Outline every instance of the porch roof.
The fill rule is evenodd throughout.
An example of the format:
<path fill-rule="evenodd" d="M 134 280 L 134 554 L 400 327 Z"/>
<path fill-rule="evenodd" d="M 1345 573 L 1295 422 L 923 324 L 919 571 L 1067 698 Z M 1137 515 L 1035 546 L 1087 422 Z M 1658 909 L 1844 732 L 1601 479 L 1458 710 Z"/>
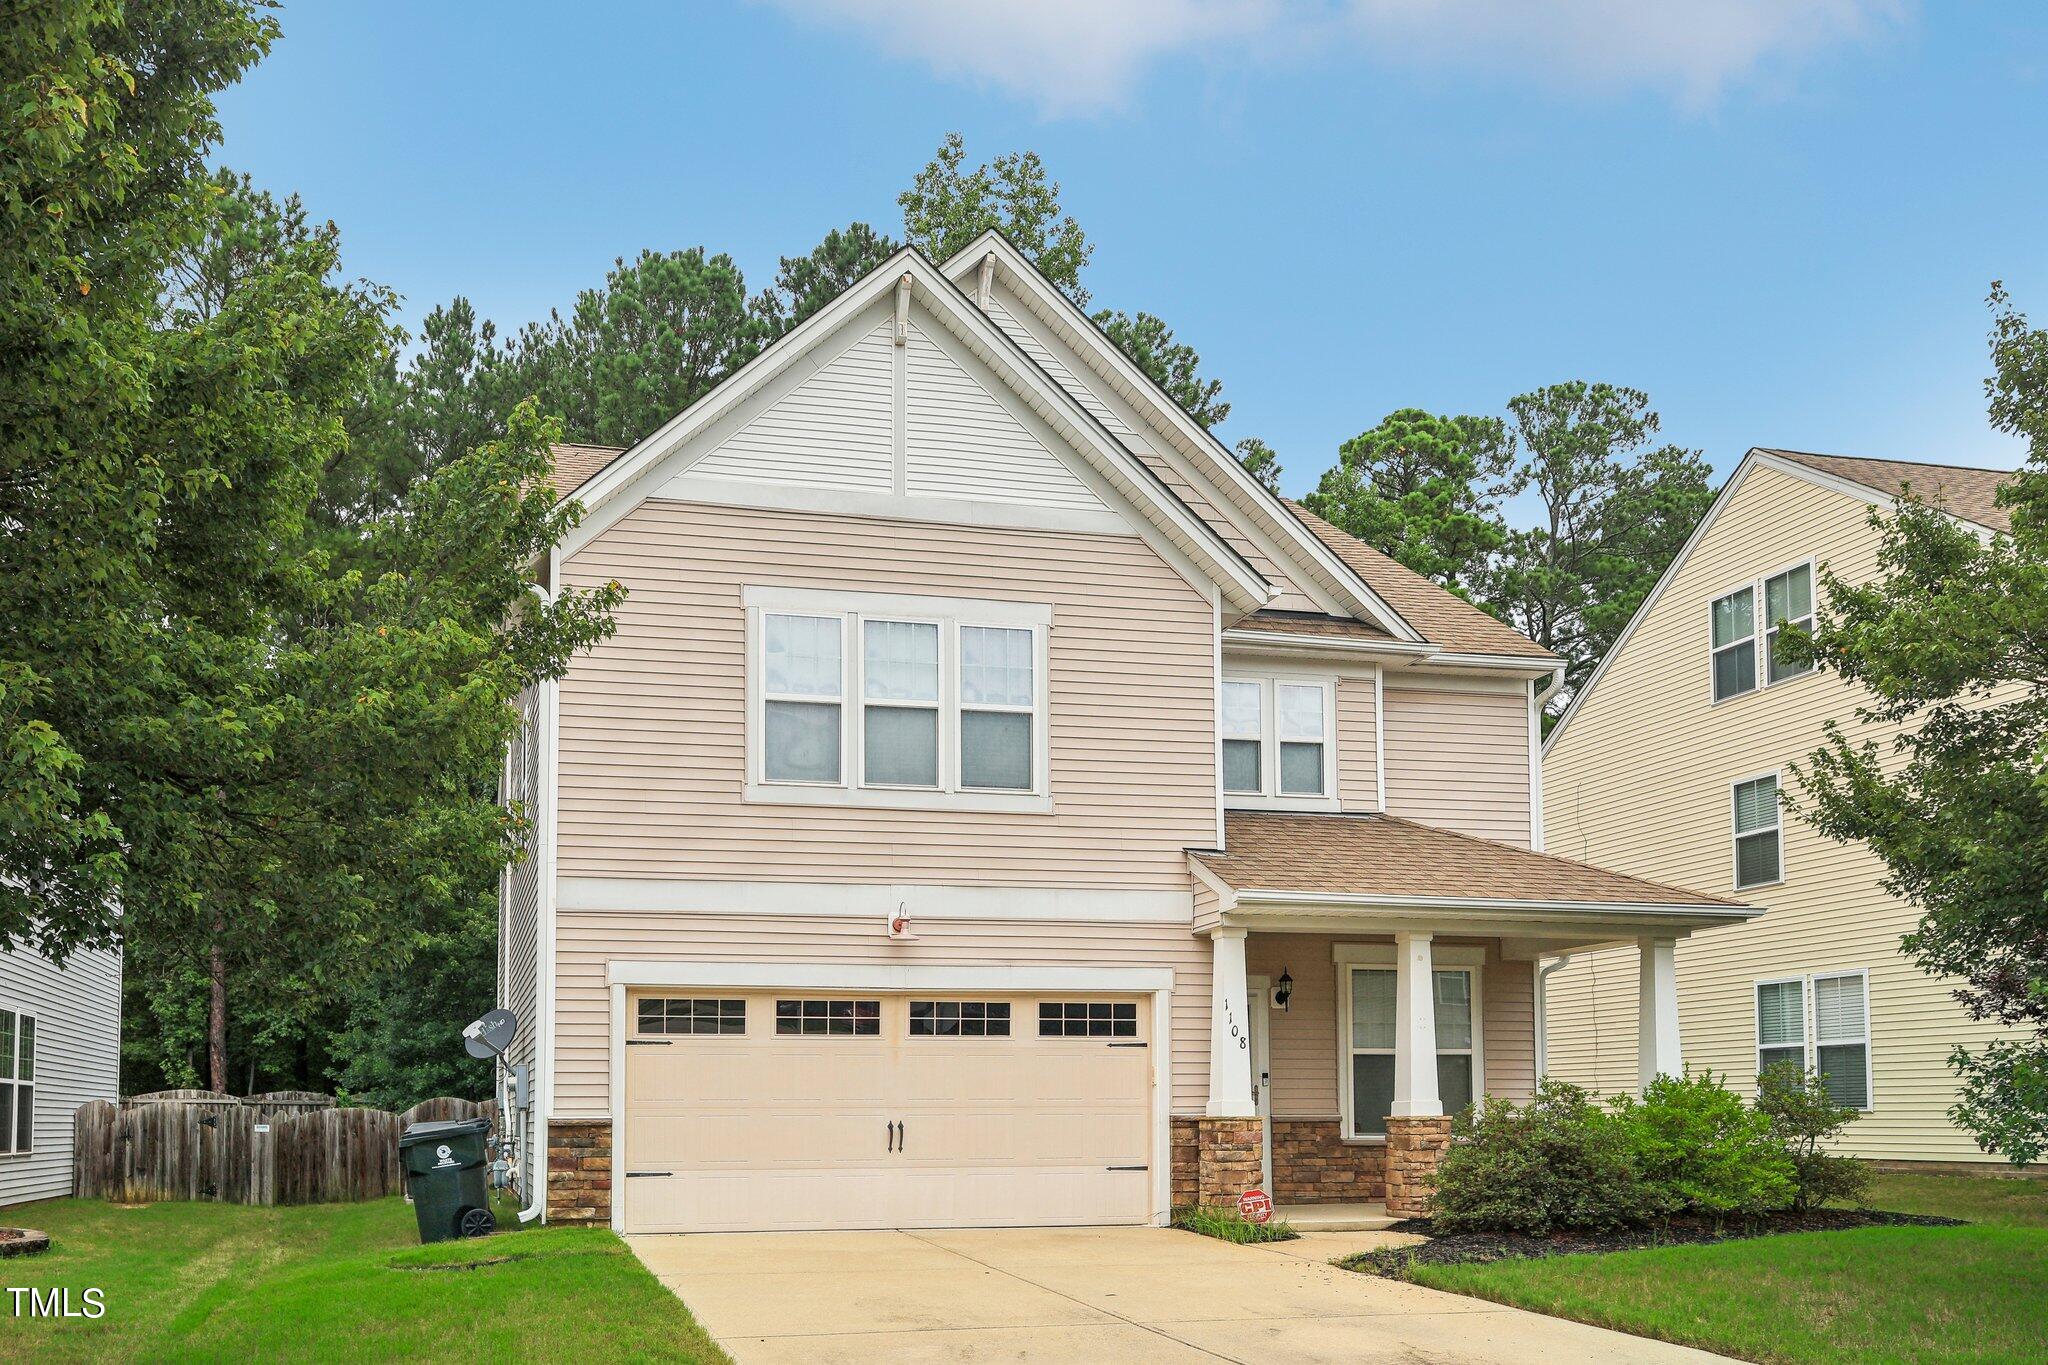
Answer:
<path fill-rule="evenodd" d="M 1602 869 L 1589 864 L 1382 814 L 1322 814 L 1234 811 L 1226 815 L 1226 851 L 1189 849 L 1196 866 L 1232 891 L 1240 903 L 1251 900 L 1393 904 L 1558 907 L 1610 912 L 1693 912 L 1718 923 L 1761 914 L 1760 908 Z"/>

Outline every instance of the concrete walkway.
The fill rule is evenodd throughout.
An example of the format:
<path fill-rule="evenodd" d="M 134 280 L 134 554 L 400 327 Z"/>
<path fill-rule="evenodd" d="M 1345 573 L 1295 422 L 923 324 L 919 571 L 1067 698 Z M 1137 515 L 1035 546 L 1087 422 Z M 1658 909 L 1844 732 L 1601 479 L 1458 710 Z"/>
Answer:
<path fill-rule="evenodd" d="M 1334 1232 L 1268 1247 L 1240 1247 L 1169 1228 L 1094 1228 L 631 1236 L 628 1244 L 742 1365 L 758 1362 L 915 1362 L 1116 1360 L 1120 1362 L 1494 1362 L 1569 1361 L 1574 1365 L 1714 1359 L 1702 1353 L 1335 1268 L 1327 1259 L 1396 1240 L 1395 1233 Z"/>

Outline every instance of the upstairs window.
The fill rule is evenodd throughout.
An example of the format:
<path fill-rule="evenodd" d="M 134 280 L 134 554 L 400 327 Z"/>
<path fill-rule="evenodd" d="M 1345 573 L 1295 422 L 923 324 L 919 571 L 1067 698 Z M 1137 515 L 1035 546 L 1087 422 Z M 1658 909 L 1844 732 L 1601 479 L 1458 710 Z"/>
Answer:
<path fill-rule="evenodd" d="M 1733 784 L 1734 882 L 1737 889 L 1772 884 L 1782 880 L 1782 845 L 1778 782 L 1774 774 Z"/>
<path fill-rule="evenodd" d="M 1333 688 L 1329 681 L 1279 678 L 1227 678 L 1222 685 L 1220 738 L 1223 791 L 1238 804 L 1329 805 L 1334 791 Z"/>
<path fill-rule="evenodd" d="M 1015 810 L 1048 808 L 1046 653 L 1051 611 L 1039 606 L 861 593 L 811 593 L 790 589 L 749 588 L 747 592 L 754 657 L 748 688 L 756 698 L 748 733 L 749 800 Z"/>
<path fill-rule="evenodd" d="M 1710 610 L 1712 697 L 1717 702 L 1809 674 L 1813 668 L 1782 657 L 1779 641 L 1786 625 L 1810 631 L 1814 620 L 1813 566 L 1810 561 L 1742 586 L 1713 600 Z"/>
<path fill-rule="evenodd" d="M 1712 608 L 1712 636 L 1713 698 L 1718 701 L 1753 690 L 1757 687 L 1754 589 L 1746 587 L 1714 601 Z"/>
<path fill-rule="evenodd" d="M 1768 683 L 1776 683 L 1811 671 L 1810 665 L 1796 663 L 1780 658 L 1778 642 L 1783 629 L 1788 626 L 1810 631 L 1813 623 L 1812 571 L 1810 565 L 1801 565 L 1764 581 L 1764 592 L 1766 633 L 1766 666 Z"/>

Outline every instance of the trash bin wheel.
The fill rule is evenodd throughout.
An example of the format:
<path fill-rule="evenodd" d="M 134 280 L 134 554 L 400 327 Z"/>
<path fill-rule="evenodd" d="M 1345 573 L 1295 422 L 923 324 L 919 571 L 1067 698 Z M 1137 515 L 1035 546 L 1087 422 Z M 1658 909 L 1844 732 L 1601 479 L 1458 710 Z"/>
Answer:
<path fill-rule="evenodd" d="M 488 1236 L 495 1230 L 495 1218 L 488 1208 L 472 1207 L 463 1210 L 458 1221 L 458 1235 L 465 1238 Z"/>

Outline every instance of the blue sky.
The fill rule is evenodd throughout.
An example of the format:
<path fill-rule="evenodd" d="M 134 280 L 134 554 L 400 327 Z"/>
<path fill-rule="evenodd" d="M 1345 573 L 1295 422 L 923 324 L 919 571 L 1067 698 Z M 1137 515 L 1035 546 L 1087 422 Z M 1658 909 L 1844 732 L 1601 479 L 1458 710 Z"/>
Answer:
<path fill-rule="evenodd" d="M 786 0 L 766 5 L 292 2 L 275 53 L 223 101 L 224 161 L 341 223 L 350 270 L 401 290 L 409 321 L 459 292 L 500 323 L 517 326 L 600 281 L 613 256 L 702 244 L 734 255 L 755 288 L 830 228 L 858 218 L 899 230 L 895 197 L 949 129 L 964 133 L 972 160 L 1026 147 L 1040 152 L 1097 248 L 1087 281 L 1100 305 L 1159 312 L 1200 354 L 1234 406 L 1224 437 L 1261 436 L 1281 452 L 1288 492 L 1310 488 L 1342 442 L 1401 405 L 1493 414 L 1518 391 L 1572 377 L 1647 389 L 1672 440 L 1703 449 L 1724 473 L 1750 444 L 2008 466 L 2023 453 L 1984 421 L 1985 291 L 1995 277 L 2048 320 L 2048 11 L 2025 5 L 1915 6 L 1903 0 L 1725 0 L 1713 6 L 1518 0 L 1048 0 L 1029 6 L 938 0 Z"/>

